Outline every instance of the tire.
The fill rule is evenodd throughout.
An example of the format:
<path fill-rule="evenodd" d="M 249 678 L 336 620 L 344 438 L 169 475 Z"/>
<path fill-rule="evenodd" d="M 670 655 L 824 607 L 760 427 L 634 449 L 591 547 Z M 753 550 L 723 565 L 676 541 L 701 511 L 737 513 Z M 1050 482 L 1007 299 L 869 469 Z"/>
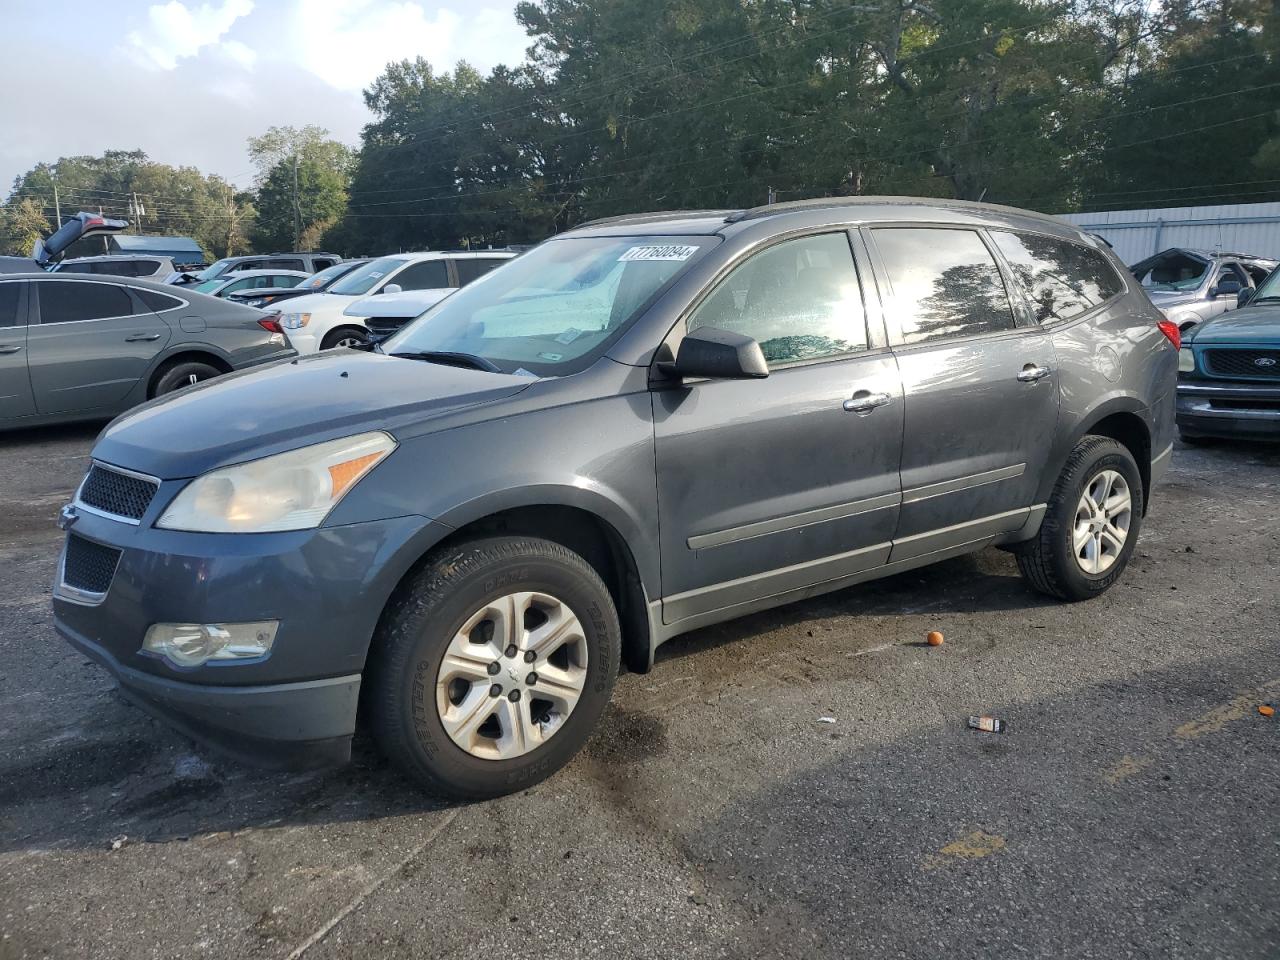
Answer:
<path fill-rule="evenodd" d="M 208 363 L 196 361 L 184 361 L 164 369 L 158 378 L 152 395 L 156 397 L 183 389 L 196 383 L 219 376 L 222 371 Z"/>
<path fill-rule="evenodd" d="M 463 799 L 493 798 L 529 787 L 560 769 L 584 745 L 610 698 L 620 656 L 621 632 L 612 597 L 596 572 L 582 557 L 551 541 L 524 537 L 483 539 L 451 547 L 428 560 L 391 601 L 380 623 L 366 676 L 370 727 L 380 750 L 407 775 L 432 792 Z M 523 594 L 543 598 L 529 603 L 534 613 L 511 619 L 521 645 L 543 634 L 526 626 L 545 612 L 533 605 L 549 598 L 560 603 L 555 618 L 567 611 L 582 629 L 566 631 L 572 641 L 541 651 L 532 663 L 501 644 L 510 639 L 501 619 L 480 619 L 486 610 L 498 611 L 505 598 Z M 571 669 L 582 686 L 575 704 L 557 709 L 538 695 L 552 695 L 545 689 L 521 684 L 541 668 L 544 688 L 549 676 L 567 677 Z M 446 729 L 445 711 L 478 718 L 489 711 L 473 733 L 465 735 Z M 445 679 L 450 666 L 459 662 L 491 672 L 474 680 Z M 506 720 L 524 709 L 524 733 L 514 735 Z M 500 755 L 513 741 L 525 746 L 526 753 Z M 444 663 L 452 644 L 456 652 Z M 523 689 L 521 701 L 512 700 Z"/>
<path fill-rule="evenodd" d="M 1048 501 L 1047 510 L 1036 538 L 1020 546 L 1015 555 L 1022 576 L 1034 590 L 1069 602 L 1094 598 L 1110 588 L 1122 575 L 1139 537 L 1142 519 L 1143 485 L 1137 464 L 1127 448 L 1110 438 L 1090 434 L 1080 441 L 1069 456 Z M 1121 549 L 1114 550 L 1115 535 L 1123 518 L 1118 514 L 1113 520 L 1102 520 L 1101 514 L 1091 515 L 1084 501 L 1086 490 L 1101 491 L 1095 482 L 1110 475 L 1119 475 L 1131 501 L 1128 516 L 1123 519 L 1124 535 Z M 1081 556 L 1077 556 L 1076 539 L 1082 529 L 1080 522 L 1093 531 L 1093 523 L 1099 524 L 1097 536 L 1087 535 Z M 1122 486 L 1115 483 L 1112 494 L 1118 503 Z M 1089 570 L 1091 550 L 1095 569 Z"/>
<path fill-rule="evenodd" d="M 348 346 L 355 342 L 364 343 L 368 341 L 368 332 L 360 328 L 347 326 L 337 328 L 326 334 L 321 343 L 320 349 L 325 350 Z"/>

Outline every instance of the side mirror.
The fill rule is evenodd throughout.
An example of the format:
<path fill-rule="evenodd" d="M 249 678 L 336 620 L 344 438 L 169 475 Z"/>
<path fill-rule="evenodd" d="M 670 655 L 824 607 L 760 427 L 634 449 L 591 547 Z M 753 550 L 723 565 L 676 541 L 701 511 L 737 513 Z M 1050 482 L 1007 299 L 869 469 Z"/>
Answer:
<path fill-rule="evenodd" d="M 1256 294 L 1256 288 L 1245 288 L 1240 290 L 1237 296 L 1237 307 L 1242 307 L 1246 305 L 1253 299 Z"/>
<path fill-rule="evenodd" d="M 752 337 L 713 327 L 700 327 L 689 333 L 681 341 L 675 362 L 662 365 L 665 372 L 683 378 L 738 379 L 755 379 L 768 377 L 769 369 L 759 344 Z"/>
<path fill-rule="evenodd" d="M 388 283 L 382 288 L 381 293 L 388 294 L 400 293 L 403 289 L 401 285 L 394 283 Z"/>
<path fill-rule="evenodd" d="M 1239 293 L 1242 287 L 1239 281 L 1233 278 L 1223 278 L 1215 287 L 1211 288 L 1209 292 L 1210 296 L 1215 298 L 1219 296 L 1228 295 L 1234 295 Z"/>

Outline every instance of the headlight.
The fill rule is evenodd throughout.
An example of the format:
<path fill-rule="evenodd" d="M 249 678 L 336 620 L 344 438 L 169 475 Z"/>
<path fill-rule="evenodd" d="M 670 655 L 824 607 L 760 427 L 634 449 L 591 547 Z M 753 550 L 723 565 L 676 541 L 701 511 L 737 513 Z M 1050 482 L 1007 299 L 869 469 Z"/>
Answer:
<path fill-rule="evenodd" d="M 1179 372 L 1193 372 L 1195 368 L 1194 352 L 1189 347 L 1182 347 L 1179 351 L 1178 368 Z"/>
<path fill-rule="evenodd" d="M 299 329 L 307 326 L 311 318 L 311 315 L 308 311 L 303 313 L 285 313 L 282 317 L 282 325 L 287 329 Z"/>
<path fill-rule="evenodd" d="M 319 525 L 347 491 L 398 445 L 390 435 L 377 431 L 314 445 L 207 473 L 186 485 L 156 524 L 162 528 L 198 532 L 262 532 L 309 529 Z"/>
<path fill-rule="evenodd" d="M 261 622 L 214 624 L 154 624 L 147 630 L 142 647 L 143 651 L 163 658 L 178 667 L 195 667 L 210 661 L 227 661 L 259 659 L 270 653 L 278 628 L 278 620 Z"/>

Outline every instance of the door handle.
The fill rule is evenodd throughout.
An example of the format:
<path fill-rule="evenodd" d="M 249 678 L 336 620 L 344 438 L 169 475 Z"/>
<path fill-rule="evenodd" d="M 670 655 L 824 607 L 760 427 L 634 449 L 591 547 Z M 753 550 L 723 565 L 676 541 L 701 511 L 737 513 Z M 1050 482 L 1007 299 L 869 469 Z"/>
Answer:
<path fill-rule="evenodd" d="M 23 349 L 23 345 L 15 345 L 5 344 L 0 346 L 0 355 L 16 354 Z"/>
<path fill-rule="evenodd" d="M 866 390 L 859 390 L 849 399 L 844 400 L 842 406 L 845 411 L 863 414 L 869 414 L 876 408 L 890 403 L 892 398 L 889 393 L 872 393 Z"/>
<path fill-rule="evenodd" d="M 125 342 L 154 341 L 160 339 L 160 334 L 138 334 L 125 338 Z"/>
<path fill-rule="evenodd" d="M 1049 375 L 1051 371 L 1048 367 L 1042 366 L 1035 363 L 1027 363 L 1017 375 L 1017 379 L 1022 382 L 1035 382 L 1040 380 Z"/>

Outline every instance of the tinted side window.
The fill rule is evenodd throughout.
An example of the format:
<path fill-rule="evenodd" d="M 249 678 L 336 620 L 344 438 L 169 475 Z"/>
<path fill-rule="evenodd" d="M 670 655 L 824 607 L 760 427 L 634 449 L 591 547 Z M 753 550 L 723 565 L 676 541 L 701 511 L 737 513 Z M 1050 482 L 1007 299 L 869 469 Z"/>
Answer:
<path fill-rule="evenodd" d="M 301 271 L 305 270 L 305 265 L 301 259 L 291 258 L 276 258 L 265 261 L 265 268 L 270 269 L 284 269 Z"/>
<path fill-rule="evenodd" d="M 464 286 L 502 264 L 506 260 L 495 258 L 471 258 L 454 260 L 460 286 Z"/>
<path fill-rule="evenodd" d="M 156 312 L 172 309 L 183 305 L 182 301 L 174 297 L 143 288 L 134 288 L 134 292 L 148 308 Z"/>
<path fill-rule="evenodd" d="M 20 297 L 20 293 L 22 284 L 17 282 L 0 283 L 0 328 L 12 327 L 17 325 L 17 313 Z"/>
<path fill-rule="evenodd" d="M 842 354 L 867 349 L 866 327 L 860 287 L 848 238 L 843 232 L 787 240 L 750 257 L 731 272 L 695 311 L 686 325 L 690 331 L 707 325 L 744 334 L 757 340 L 770 365 Z"/>
<path fill-rule="evenodd" d="M 389 282 L 399 284 L 403 290 L 411 290 L 445 288 L 449 286 L 446 263 L 443 259 L 418 262 L 410 265 L 391 278 Z"/>
<path fill-rule="evenodd" d="M 312 269 L 316 272 L 320 271 L 334 265 L 337 262 L 331 258 L 318 257 L 312 259 Z"/>
<path fill-rule="evenodd" d="M 38 281 L 41 324 L 76 322 L 133 315 L 134 311 L 131 299 L 122 287 L 104 283 L 63 281 Z"/>
<path fill-rule="evenodd" d="M 1080 244 L 1034 234 L 992 232 L 992 237 L 1008 261 L 1016 278 L 1032 305 L 1038 323 L 1070 320 L 1121 293 L 1124 286 L 1104 255 Z"/>
<path fill-rule="evenodd" d="M 980 236 L 972 230 L 925 228 L 881 228 L 873 232 L 892 287 L 889 309 L 899 325 L 904 343 L 913 344 L 941 338 L 962 337 L 1013 329 L 1016 324 L 999 269 Z"/>
<path fill-rule="evenodd" d="M 94 271 L 92 269 L 95 264 L 89 263 L 65 262 L 59 266 L 56 272 L 79 273 L 89 273 Z"/>

